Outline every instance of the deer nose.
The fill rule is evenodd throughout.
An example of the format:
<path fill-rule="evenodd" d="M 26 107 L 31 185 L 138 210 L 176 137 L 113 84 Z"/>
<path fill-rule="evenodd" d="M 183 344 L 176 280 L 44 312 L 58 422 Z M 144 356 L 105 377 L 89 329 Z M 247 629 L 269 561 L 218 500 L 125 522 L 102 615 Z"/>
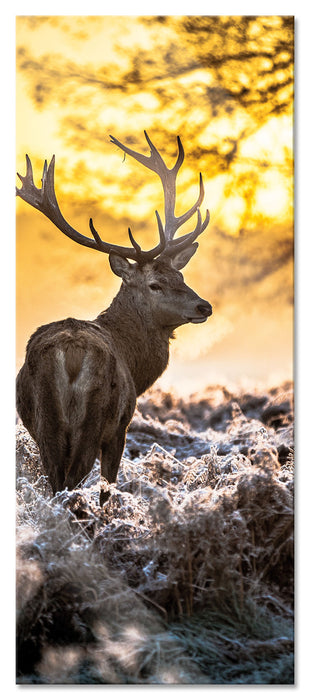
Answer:
<path fill-rule="evenodd" d="M 208 317 L 212 315 L 212 305 L 207 302 L 203 302 L 205 303 L 198 304 L 196 308 L 203 316 Z"/>

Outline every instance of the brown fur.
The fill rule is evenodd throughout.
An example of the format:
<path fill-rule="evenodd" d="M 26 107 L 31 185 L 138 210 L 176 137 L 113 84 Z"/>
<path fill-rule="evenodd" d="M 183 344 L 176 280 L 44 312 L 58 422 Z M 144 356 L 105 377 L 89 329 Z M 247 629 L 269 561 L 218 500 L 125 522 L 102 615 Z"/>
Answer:
<path fill-rule="evenodd" d="M 67 347 L 64 348 L 65 354 L 65 368 L 69 378 L 70 383 L 74 382 L 81 370 L 85 354 L 85 348 L 81 346 L 76 346 L 72 344 L 68 343 Z"/>
<path fill-rule="evenodd" d="M 110 483 L 115 481 L 124 445 L 127 427 L 135 409 L 136 397 L 148 388 L 166 368 L 169 356 L 169 340 L 175 327 L 200 314 L 202 322 L 211 312 L 211 306 L 184 284 L 182 275 L 166 261 L 150 263 L 141 267 L 120 261 L 124 281 L 118 294 L 107 311 L 100 314 L 95 321 L 86 321 L 69 318 L 40 327 L 31 337 L 28 343 L 25 362 L 17 377 L 17 407 L 20 417 L 39 447 L 44 469 L 50 480 L 54 493 L 66 487 L 73 489 L 90 471 L 97 456 L 101 452 L 101 475 Z M 150 286 L 156 281 L 161 285 L 162 292 L 154 291 Z M 100 502 L 104 502 L 110 493 L 102 488 Z"/>

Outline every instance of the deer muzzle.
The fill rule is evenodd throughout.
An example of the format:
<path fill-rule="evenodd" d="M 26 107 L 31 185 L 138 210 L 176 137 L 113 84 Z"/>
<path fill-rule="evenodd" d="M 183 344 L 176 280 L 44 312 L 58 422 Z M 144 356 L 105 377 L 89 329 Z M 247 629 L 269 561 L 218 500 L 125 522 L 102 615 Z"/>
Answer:
<path fill-rule="evenodd" d="M 208 317 L 212 315 L 212 307 L 210 303 L 206 301 L 200 300 L 200 302 L 196 305 L 195 310 L 195 315 L 194 315 L 188 319 L 192 323 L 201 323 L 206 321 Z"/>

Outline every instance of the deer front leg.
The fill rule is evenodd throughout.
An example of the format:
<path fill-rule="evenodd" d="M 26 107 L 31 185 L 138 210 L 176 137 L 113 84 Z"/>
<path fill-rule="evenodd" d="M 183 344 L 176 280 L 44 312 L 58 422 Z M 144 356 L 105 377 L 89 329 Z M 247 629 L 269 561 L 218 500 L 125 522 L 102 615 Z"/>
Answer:
<path fill-rule="evenodd" d="M 115 483 L 119 466 L 124 447 L 126 436 L 126 432 L 127 424 L 123 425 L 120 425 L 117 432 L 108 443 L 104 442 L 101 446 L 101 479 L 105 481 L 100 484 L 100 506 L 102 507 L 108 499 L 110 495 L 110 491 L 107 489 L 106 482 L 111 483 Z"/>

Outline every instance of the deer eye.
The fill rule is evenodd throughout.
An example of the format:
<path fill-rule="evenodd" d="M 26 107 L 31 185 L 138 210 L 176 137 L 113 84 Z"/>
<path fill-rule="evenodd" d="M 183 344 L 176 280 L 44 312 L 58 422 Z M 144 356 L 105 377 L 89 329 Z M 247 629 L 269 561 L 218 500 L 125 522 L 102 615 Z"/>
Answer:
<path fill-rule="evenodd" d="M 159 284 L 155 283 L 151 283 L 149 286 L 150 289 L 154 291 L 161 291 L 162 289 L 162 288 Z"/>

